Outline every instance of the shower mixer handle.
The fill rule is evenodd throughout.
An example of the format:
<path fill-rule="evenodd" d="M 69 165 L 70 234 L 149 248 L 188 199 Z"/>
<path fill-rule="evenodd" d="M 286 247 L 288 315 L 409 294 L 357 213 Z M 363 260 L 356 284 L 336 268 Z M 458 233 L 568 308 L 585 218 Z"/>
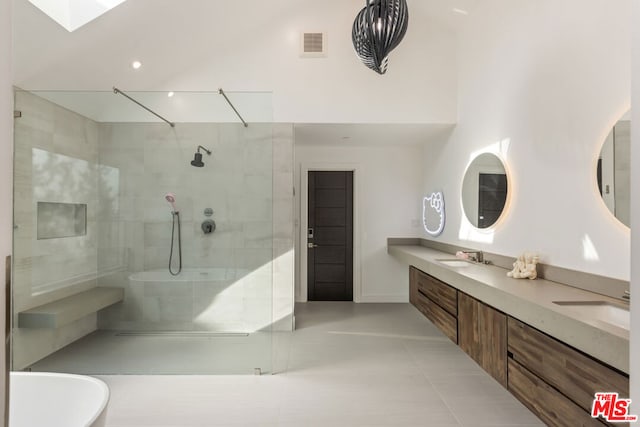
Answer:
<path fill-rule="evenodd" d="M 209 234 L 214 232 L 216 228 L 216 222 L 210 219 L 206 219 L 208 220 L 203 221 L 201 225 L 202 230 L 205 234 Z"/>

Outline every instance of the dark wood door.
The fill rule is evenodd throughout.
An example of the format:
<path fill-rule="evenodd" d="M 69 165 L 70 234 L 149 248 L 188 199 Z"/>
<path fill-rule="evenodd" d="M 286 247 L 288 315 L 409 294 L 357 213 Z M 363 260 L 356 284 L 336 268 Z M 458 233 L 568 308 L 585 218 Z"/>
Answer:
<path fill-rule="evenodd" d="M 308 206 L 308 301 L 353 301 L 353 171 L 314 171 L 309 173 L 308 180 L 308 193 L 309 197 Z"/>
<path fill-rule="evenodd" d="M 506 201 L 507 189 L 507 182 L 505 174 L 491 174 L 481 173 L 479 176 L 479 192 L 478 215 L 478 228 L 486 228 L 494 224 L 500 216 L 503 210 Z"/>

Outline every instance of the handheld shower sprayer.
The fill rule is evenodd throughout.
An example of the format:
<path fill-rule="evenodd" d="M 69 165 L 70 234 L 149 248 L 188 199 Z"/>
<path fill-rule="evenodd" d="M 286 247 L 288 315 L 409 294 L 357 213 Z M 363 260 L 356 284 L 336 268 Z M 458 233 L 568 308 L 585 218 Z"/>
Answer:
<path fill-rule="evenodd" d="M 181 273 L 182 267 L 181 233 L 181 228 L 180 217 L 179 212 L 176 206 L 176 199 L 175 194 L 171 193 L 167 193 L 165 196 L 165 200 L 169 203 L 172 209 L 172 221 L 171 242 L 169 260 L 169 270 L 170 274 L 175 276 Z M 179 261 L 177 272 L 173 272 L 172 265 L 174 249 L 174 242 L 176 235 L 176 223 L 177 225 L 177 233 L 178 253 Z"/>
<path fill-rule="evenodd" d="M 172 212 L 177 214 L 178 210 L 175 203 L 176 201 L 175 194 L 171 193 L 167 193 L 165 196 L 165 200 L 169 203 L 172 208 Z"/>

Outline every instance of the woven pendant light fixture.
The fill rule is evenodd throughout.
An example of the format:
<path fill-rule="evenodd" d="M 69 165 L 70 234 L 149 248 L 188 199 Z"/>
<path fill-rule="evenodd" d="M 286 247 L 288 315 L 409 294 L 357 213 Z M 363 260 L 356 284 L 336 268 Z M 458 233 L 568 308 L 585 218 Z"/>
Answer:
<path fill-rule="evenodd" d="M 352 39 L 355 50 L 361 61 L 369 68 L 383 75 L 387 71 L 389 53 L 400 44 L 406 33 L 408 25 L 408 11 L 406 0 L 365 0 L 366 5 L 358 14 L 354 22 L 352 32 Z"/>

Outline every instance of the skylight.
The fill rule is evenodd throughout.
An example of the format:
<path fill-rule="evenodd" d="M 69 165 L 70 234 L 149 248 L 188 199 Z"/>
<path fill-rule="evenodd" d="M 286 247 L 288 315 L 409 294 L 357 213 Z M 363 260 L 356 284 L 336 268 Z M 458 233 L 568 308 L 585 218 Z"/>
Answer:
<path fill-rule="evenodd" d="M 112 9 L 127 0 L 28 0 L 55 21 L 70 32 L 74 31 Z"/>

